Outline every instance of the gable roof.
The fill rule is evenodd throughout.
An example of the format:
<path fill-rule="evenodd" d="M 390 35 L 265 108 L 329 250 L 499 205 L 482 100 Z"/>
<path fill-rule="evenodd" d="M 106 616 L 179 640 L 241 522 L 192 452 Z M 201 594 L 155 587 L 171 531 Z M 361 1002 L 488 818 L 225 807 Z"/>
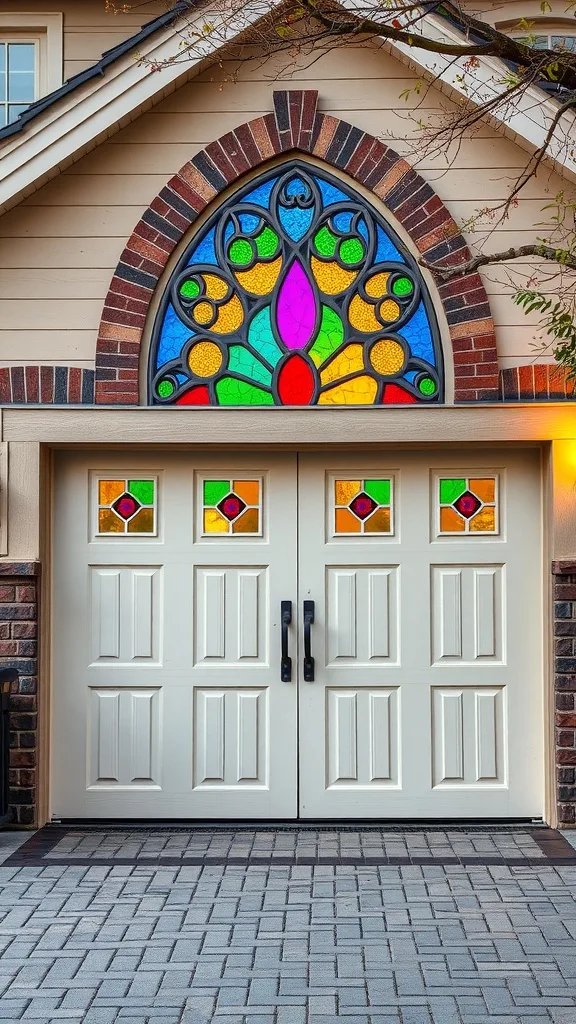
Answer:
<path fill-rule="evenodd" d="M 229 10 L 227 1 L 212 19 L 212 32 L 205 33 L 199 0 L 180 0 L 172 10 L 148 23 L 134 36 L 105 53 L 99 62 L 77 75 L 53 93 L 32 105 L 14 125 L 0 131 L 0 142 L 4 142 L 0 155 L 0 212 L 11 207 L 76 160 L 91 148 L 139 116 L 144 106 L 150 104 L 177 88 L 194 70 L 262 18 L 261 6 L 248 3 L 239 9 Z M 496 58 L 481 56 L 475 69 L 463 69 L 463 60 L 389 40 L 383 44 L 402 62 L 433 78 L 435 84 L 458 94 L 464 102 L 481 104 L 503 92 L 503 63 Z M 558 112 L 557 104 L 537 87 L 530 87 L 518 98 L 515 111 L 495 110 L 490 116 L 503 130 L 529 149 L 539 149 L 545 141 L 551 118 Z M 429 7 L 417 31 L 430 37 L 462 44 L 467 41 L 462 29 L 437 12 L 437 3 Z M 174 60 L 174 46 L 178 36 L 178 17 L 189 12 L 201 42 L 185 61 Z M 548 155 L 564 172 L 576 177 L 576 165 L 568 147 L 559 139 L 554 139 Z M 575 116 L 566 112 L 559 120 L 566 136 L 574 132 Z M 341 0 L 342 5 L 353 12 L 363 0 Z M 282 0 L 269 0 L 268 12 L 281 6 Z M 161 73 L 152 74 L 149 66 L 159 65 Z M 134 60 L 136 53 L 144 60 Z"/>
<path fill-rule="evenodd" d="M 70 78 L 60 87 L 33 103 L 13 122 L 0 129 L 0 141 L 22 132 L 27 125 L 47 109 L 76 90 L 82 85 L 94 78 L 104 75 L 107 69 L 123 56 L 133 50 L 157 31 L 172 24 L 179 15 L 190 9 L 190 4 L 185 0 L 180 0 L 173 9 L 145 24 L 137 33 L 103 53 L 99 61 Z"/>

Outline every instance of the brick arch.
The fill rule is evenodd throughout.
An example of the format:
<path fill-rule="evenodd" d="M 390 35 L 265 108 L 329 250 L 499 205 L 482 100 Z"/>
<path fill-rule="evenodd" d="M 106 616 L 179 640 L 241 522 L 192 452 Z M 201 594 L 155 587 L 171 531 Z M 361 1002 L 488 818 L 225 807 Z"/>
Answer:
<path fill-rule="evenodd" d="M 274 93 L 274 112 L 242 125 L 212 143 L 181 168 L 151 203 L 128 241 L 112 280 L 101 319 L 96 356 L 96 404 L 139 404 L 139 366 L 142 338 L 151 298 L 172 252 L 202 211 L 230 184 L 276 155 L 294 151 L 312 155 L 345 172 L 375 194 L 405 229 L 418 251 L 430 261 L 449 266 L 470 258 L 468 247 L 446 207 L 428 183 L 399 155 L 374 137 L 341 120 L 317 111 L 317 91 L 283 91 Z M 499 400 L 499 379 L 494 326 L 485 289 L 479 274 L 469 274 L 437 287 L 448 322 L 453 352 L 456 402 Z"/>

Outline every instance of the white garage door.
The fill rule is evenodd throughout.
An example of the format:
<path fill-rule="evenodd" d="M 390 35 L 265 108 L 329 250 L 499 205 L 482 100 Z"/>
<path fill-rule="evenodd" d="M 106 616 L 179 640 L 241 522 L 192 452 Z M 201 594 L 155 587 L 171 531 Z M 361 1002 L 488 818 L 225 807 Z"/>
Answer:
<path fill-rule="evenodd" d="M 57 818 L 367 818 L 539 816 L 543 808 L 542 699 L 542 573 L 539 453 L 467 450 L 426 453 L 197 455 L 193 453 L 67 455 L 59 458 L 55 509 L 52 812 Z"/>

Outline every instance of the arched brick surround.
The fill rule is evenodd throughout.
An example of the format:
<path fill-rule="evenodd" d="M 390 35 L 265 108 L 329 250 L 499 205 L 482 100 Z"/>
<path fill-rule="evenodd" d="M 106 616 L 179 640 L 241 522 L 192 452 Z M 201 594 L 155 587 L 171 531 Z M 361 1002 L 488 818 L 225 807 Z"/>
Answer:
<path fill-rule="evenodd" d="M 380 141 L 345 122 L 317 111 L 317 91 L 283 91 L 274 93 L 274 112 L 242 125 L 211 144 L 185 164 L 154 199 L 133 232 L 113 276 L 101 319 L 96 358 L 96 404 L 139 404 L 139 366 L 142 337 L 150 301 L 171 253 L 201 212 L 230 184 L 276 155 L 294 151 L 313 155 L 341 170 L 373 192 L 393 214 L 428 261 L 448 266 L 468 260 L 471 254 L 453 218 L 435 192 L 405 160 Z M 479 274 L 470 274 L 437 287 L 449 326 L 453 350 L 456 402 L 499 401 L 499 378 L 494 326 L 485 289 Z"/>

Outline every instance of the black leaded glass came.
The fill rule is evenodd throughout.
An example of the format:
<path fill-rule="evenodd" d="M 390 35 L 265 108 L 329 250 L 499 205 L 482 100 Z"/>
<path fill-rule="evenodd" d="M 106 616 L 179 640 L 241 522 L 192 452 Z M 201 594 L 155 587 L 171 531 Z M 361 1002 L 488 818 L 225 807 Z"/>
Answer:
<path fill-rule="evenodd" d="M 302 161 L 291 161 L 250 181 L 217 209 L 180 258 L 157 314 L 150 357 L 150 401 L 154 404 L 203 405 L 371 405 L 443 401 L 443 366 L 438 327 L 429 295 L 415 262 L 390 227 L 368 202 L 337 178 Z"/>

